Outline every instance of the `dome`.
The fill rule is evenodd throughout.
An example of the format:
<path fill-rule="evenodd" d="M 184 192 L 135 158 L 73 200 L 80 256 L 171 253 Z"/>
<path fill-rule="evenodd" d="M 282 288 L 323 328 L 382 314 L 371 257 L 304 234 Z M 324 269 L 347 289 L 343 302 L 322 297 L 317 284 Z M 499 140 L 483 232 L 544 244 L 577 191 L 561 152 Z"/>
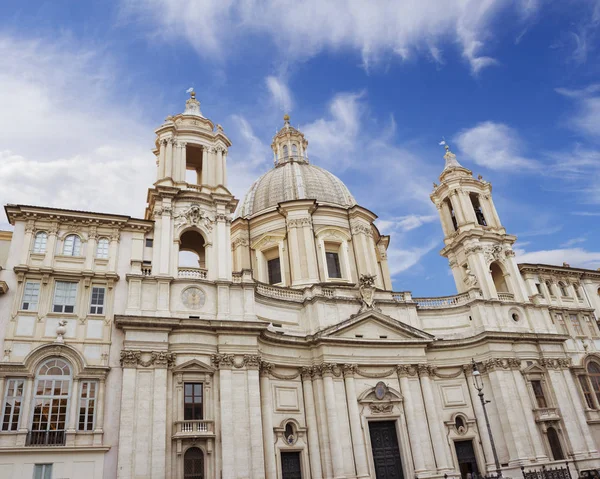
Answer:
<path fill-rule="evenodd" d="M 245 197 L 238 212 L 239 217 L 248 217 L 274 206 L 281 202 L 304 199 L 313 199 L 322 204 L 331 204 L 344 207 L 350 207 L 356 204 L 356 201 L 342 181 L 334 175 L 322 168 L 308 163 L 308 161 L 294 158 L 284 162 L 280 162 L 271 170 L 259 178 L 251 187 Z"/>

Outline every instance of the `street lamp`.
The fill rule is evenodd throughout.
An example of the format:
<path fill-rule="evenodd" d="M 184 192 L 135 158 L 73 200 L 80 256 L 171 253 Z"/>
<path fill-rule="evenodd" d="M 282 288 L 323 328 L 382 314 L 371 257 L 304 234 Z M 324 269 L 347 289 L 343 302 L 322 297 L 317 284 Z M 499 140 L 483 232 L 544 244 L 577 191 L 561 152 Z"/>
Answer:
<path fill-rule="evenodd" d="M 482 405 L 487 428 L 489 438 L 494 458 L 497 475 L 498 478 L 502 478 L 502 474 L 498 457 L 490 425 L 489 419 L 487 414 L 486 405 L 488 401 L 484 400 L 483 386 L 484 388 L 483 380 L 477 366 L 476 362 L 472 358 L 472 368 L 473 382 L 475 389 L 477 389 L 480 400 Z"/>

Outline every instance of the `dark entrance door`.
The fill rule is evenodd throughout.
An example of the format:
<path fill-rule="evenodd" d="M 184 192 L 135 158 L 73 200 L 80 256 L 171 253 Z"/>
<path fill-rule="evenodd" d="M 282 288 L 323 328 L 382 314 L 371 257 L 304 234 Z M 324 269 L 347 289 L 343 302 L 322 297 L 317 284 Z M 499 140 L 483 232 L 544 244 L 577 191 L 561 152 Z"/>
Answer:
<path fill-rule="evenodd" d="M 456 441 L 455 446 L 459 467 L 462 479 L 466 479 L 468 474 L 479 474 L 477 463 L 472 440 L 468 440 L 464 441 Z"/>
<path fill-rule="evenodd" d="M 395 421 L 384 421 L 380 422 L 369 422 L 369 428 L 376 479 L 403 479 L 403 474 L 398 441 L 396 430 Z"/>
<path fill-rule="evenodd" d="M 300 457 L 300 452 L 281 452 L 282 474 L 282 479 L 302 479 Z"/>

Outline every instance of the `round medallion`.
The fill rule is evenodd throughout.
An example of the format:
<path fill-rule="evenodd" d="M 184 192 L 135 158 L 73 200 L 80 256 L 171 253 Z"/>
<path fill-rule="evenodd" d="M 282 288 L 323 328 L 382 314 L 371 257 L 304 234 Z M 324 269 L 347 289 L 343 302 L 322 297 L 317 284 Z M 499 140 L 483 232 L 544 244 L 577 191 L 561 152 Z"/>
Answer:
<path fill-rule="evenodd" d="M 181 295 L 182 301 L 185 306 L 190 309 L 200 309 L 205 303 L 206 298 L 204 292 L 200 288 L 194 287 L 189 287 L 183 291 Z"/>
<path fill-rule="evenodd" d="M 375 397 L 379 400 L 383 400 L 387 392 L 387 387 L 385 383 L 381 381 L 376 384 L 374 392 L 375 393 Z"/>

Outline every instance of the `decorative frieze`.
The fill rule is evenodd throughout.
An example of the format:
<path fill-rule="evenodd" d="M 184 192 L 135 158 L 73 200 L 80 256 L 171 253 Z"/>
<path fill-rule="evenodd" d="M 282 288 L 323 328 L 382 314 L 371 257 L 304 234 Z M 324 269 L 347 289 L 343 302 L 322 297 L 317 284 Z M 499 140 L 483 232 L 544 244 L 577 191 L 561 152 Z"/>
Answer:
<path fill-rule="evenodd" d="M 147 367 L 155 366 L 156 367 L 165 367 L 172 368 L 175 364 L 176 354 L 166 351 L 152 351 L 130 350 L 123 350 L 120 354 L 120 362 L 122 367 L 134 368 L 138 366 Z"/>
<path fill-rule="evenodd" d="M 393 403 L 369 403 L 369 407 L 372 413 L 375 414 L 388 414 L 392 412 L 394 405 Z"/>
<path fill-rule="evenodd" d="M 568 368 L 572 366 L 572 358 L 542 358 L 538 361 L 540 365 L 548 369 L 555 369 Z"/>
<path fill-rule="evenodd" d="M 305 218 L 301 218 L 291 219 L 287 221 L 287 224 L 289 228 L 297 228 L 310 227 L 312 226 L 312 222 L 310 218 L 306 217 Z"/>
<path fill-rule="evenodd" d="M 234 354 L 213 354 L 211 357 L 211 361 L 215 368 L 217 369 L 230 368 L 234 366 Z"/>
<path fill-rule="evenodd" d="M 362 234 L 371 237 L 373 236 L 373 232 L 371 227 L 360 223 L 353 223 L 355 224 L 351 224 L 351 231 L 353 235 L 358 235 Z"/>
<path fill-rule="evenodd" d="M 505 370 L 510 369 L 520 369 L 521 360 L 514 358 L 493 358 L 482 362 L 480 367 L 481 372 L 486 372 L 498 370 L 503 369 Z"/>

